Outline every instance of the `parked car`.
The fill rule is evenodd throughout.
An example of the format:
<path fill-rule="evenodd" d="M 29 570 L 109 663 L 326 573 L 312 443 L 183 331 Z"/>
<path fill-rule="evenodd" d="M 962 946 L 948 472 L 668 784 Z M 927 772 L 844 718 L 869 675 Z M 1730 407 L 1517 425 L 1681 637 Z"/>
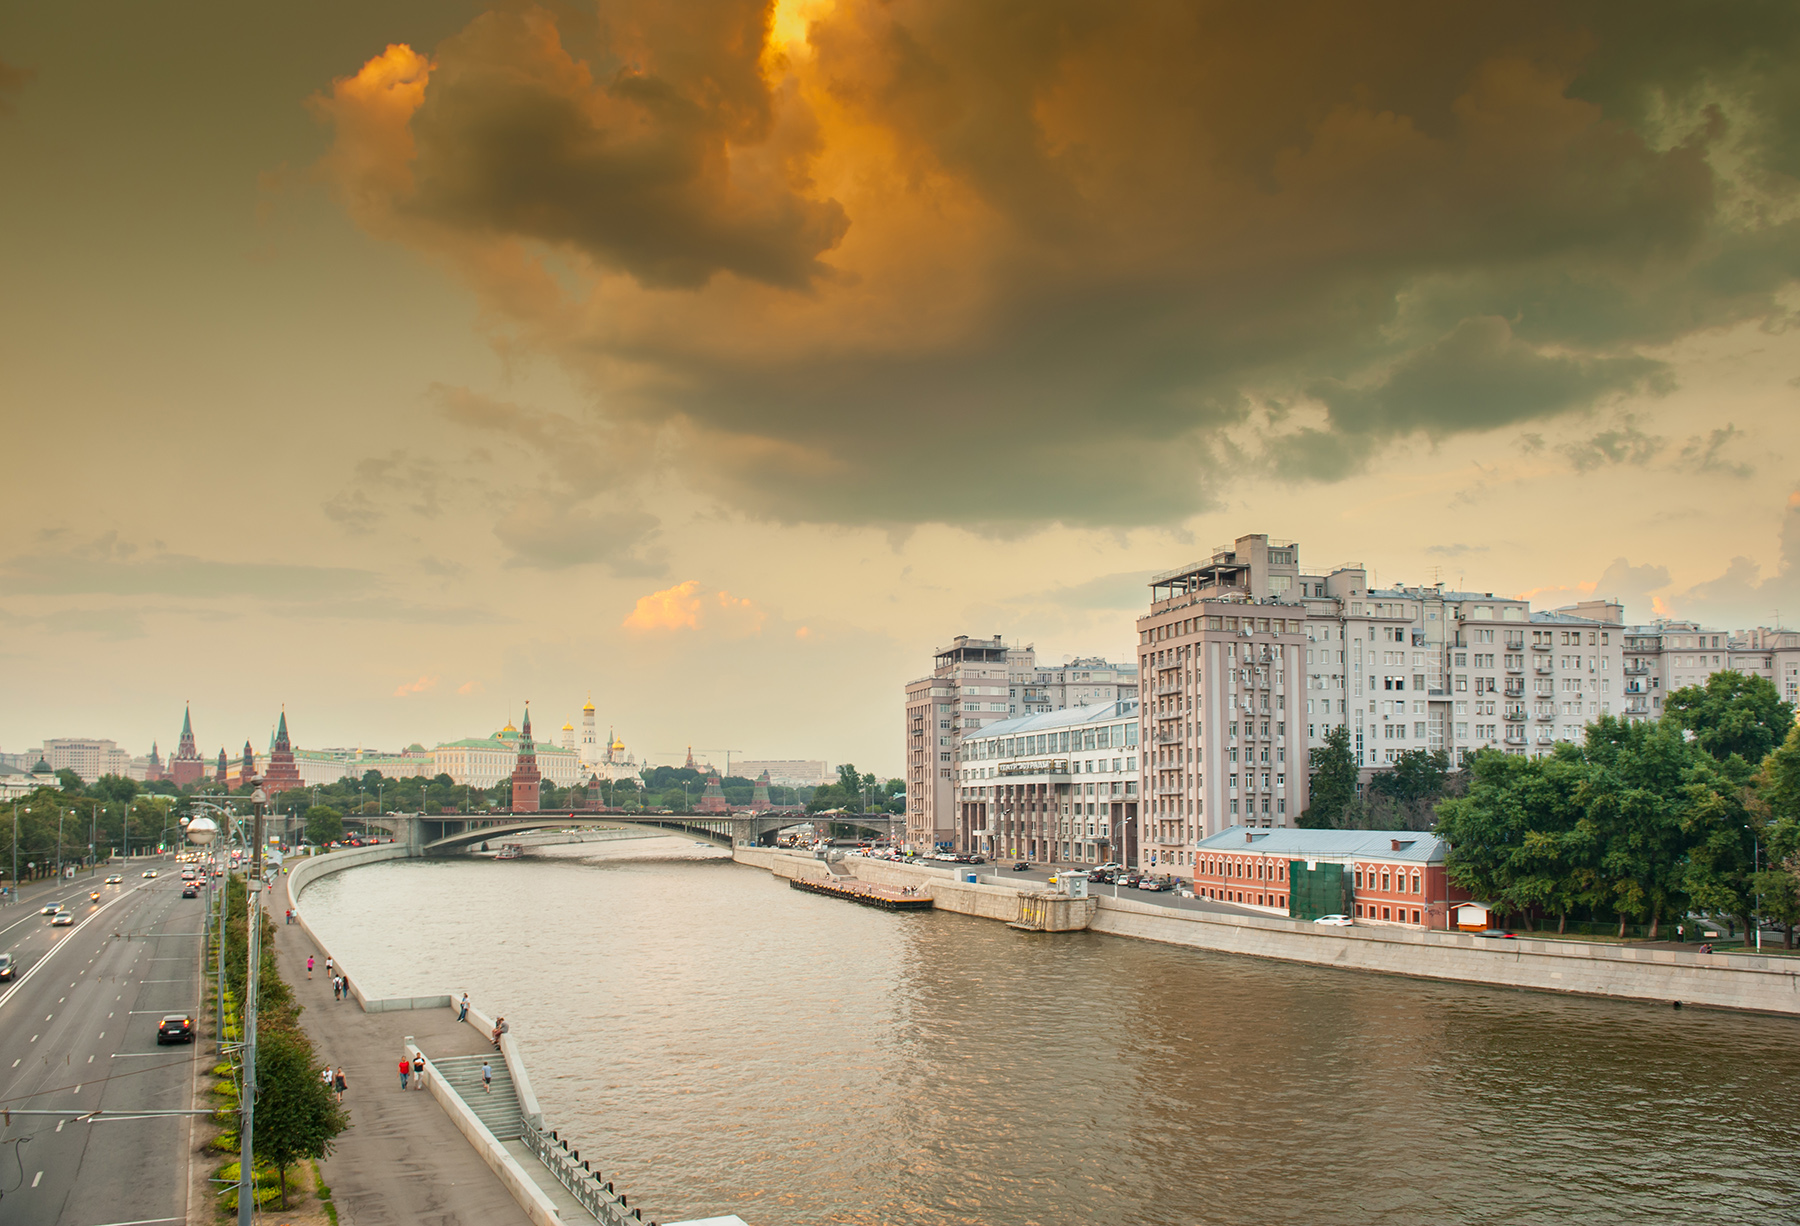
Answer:
<path fill-rule="evenodd" d="M 979 854 L 973 854 L 967 858 L 966 862 L 978 865 L 986 863 L 985 857 Z"/>
<path fill-rule="evenodd" d="M 51 926 L 71 926 L 75 923 L 75 918 L 72 912 L 64 911 L 58 911 L 51 919 Z"/>
<path fill-rule="evenodd" d="M 1154 892 L 1165 892 L 1173 889 L 1173 882 L 1166 878 L 1147 878 L 1140 882 L 1137 888 L 1143 891 Z"/>
<path fill-rule="evenodd" d="M 1030 863 L 1025 861 L 1019 861 L 1012 866 L 1012 870 L 1016 872 L 1028 871 L 1032 867 Z"/>
<path fill-rule="evenodd" d="M 1479 931 L 1475 935 L 1482 937 L 1498 939 L 1515 939 L 1515 934 L 1510 931 L 1495 928 Z"/>
<path fill-rule="evenodd" d="M 192 1042 L 195 1038 L 193 1019 L 184 1014 L 169 1014 L 162 1018 L 157 1031 L 157 1043 L 161 1045 L 172 1043 Z"/>
<path fill-rule="evenodd" d="M 1095 871 L 1103 871 L 1111 873 L 1116 873 L 1124 868 L 1122 864 L 1115 862 L 1106 862 L 1096 866 Z"/>
<path fill-rule="evenodd" d="M 1130 888 L 1138 888 L 1142 882 L 1143 878 L 1140 873 L 1134 871 L 1128 872 L 1119 880 L 1119 884 L 1123 885 Z"/>
<path fill-rule="evenodd" d="M 0 981 L 8 981 L 13 979 L 15 971 L 15 963 L 12 953 L 0 953 Z"/>
<path fill-rule="evenodd" d="M 1112 882 L 1113 878 L 1112 873 L 1103 869 L 1097 868 L 1089 871 L 1089 876 L 1090 882 L 1100 884 L 1108 884 Z"/>
<path fill-rule="evenodd" d="M 1313 922 L 1318 925 L 1342 927 L 1354 926 L 1352 918 L 1344 914 L 1332 914 L 1319 917 Z"/>

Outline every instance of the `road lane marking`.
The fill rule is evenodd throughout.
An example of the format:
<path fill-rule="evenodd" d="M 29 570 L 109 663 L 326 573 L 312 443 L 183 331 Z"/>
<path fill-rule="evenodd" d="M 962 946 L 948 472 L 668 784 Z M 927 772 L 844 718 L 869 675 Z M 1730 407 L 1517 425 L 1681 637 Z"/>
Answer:
<path fill-rule="evenodd" d="M 15 1060 L 12 1067 L 15 1068 L 21 1063 L 22 1058 Z"/>
<path fill-rule="evenodd" d="M 38 1039 L 39 1035 L 34 1034 L 32 1037 L 31 1042 L 35 1043 Z"/>
<path fill-rule="evenodd" d="M 37 1188 L 44 1172 L 40 1170 L 35 1175 L 31 1185 L 32 1188 Z"/>
<path fill-rule="evenodd" d="M 181 1217 L 166 1217 L 157 1219 L 139 1219 L 127 1222 L 120 1222 L 101 1224 L 101 1226 L 155 1226 L 162 1223 L 184 1222 L 188 1219 Z"/>

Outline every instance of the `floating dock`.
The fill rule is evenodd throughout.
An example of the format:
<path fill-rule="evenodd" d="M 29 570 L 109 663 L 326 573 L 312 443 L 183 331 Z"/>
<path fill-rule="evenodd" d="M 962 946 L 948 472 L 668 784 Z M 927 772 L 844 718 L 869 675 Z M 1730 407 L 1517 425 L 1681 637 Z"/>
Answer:
<path fill-rule="evenodd" d="M 933 909 L 931 897 L 910 894 L 900 889 L 861 882 L 841 883 L 793 878 L 788 881 L 793 889 L 844 899 L 863 905 L 893 911 L 923 911 Z"/>

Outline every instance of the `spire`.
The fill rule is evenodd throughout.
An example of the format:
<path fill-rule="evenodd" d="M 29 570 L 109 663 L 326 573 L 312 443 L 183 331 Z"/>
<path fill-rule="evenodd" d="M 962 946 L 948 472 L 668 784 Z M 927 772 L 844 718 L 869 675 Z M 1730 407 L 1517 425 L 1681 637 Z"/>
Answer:
<path fill-rule="evenodd" d="M 182 738 L 188 738 L 192 736 L 191 721 L 191 703 L 184 705 L 184 718 L 182 732 Z"/>
<path fill-rule="evenodd" d="M 277 747 L 284 749 L 289 748 L 289 734 L 285 718 L 285 707 L 282 708 L 276 737 Z"/>

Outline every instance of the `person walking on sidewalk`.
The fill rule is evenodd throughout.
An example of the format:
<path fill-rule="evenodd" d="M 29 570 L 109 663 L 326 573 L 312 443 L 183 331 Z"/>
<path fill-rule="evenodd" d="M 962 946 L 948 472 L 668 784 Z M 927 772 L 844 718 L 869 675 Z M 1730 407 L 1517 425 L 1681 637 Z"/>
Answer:
<path fill-rule="evenodd" d="M 324 967 L 329 975 L 333 973 L 334 967 L 334 962 L 332 956 L 327 956 L 325 960 Z"/>
<path fill-rule="evenodd" d="M 403 1092 L 408 1089 L 411 1066 L 410 1060 L 403 1056 L 399 1060 L 400 1087 Z"/>
<path fill-rule="evenodd" d="M 332 1083 L 338 1104 L 342 1104 L 344 1094 L 347 1088 L 347 1080 L 342 1066 L 338 1066 L 333 1077 Z"/>
<path fill-rule="evenodd" d="M 313 977 L 314 959 L 313 955 L 308 955 L 306 962 L 307 976 L 310 981 Z"/>
<path fill-rule="evenodd" d="M 459 1014 L 457 1020 L 460 1023 L 465 1022 L 467 1018 L 469 1007 L 469 997 L 466 991 L 462 994 Z"/>
<path fill-rule="evenodd" d="M 423 1090 L 424 1084 L 426 1063 L 422 1053 L 415 1053 L 412 1062 L 412 1068 L 415 1090 Z"/>
<path fill-rule="evenodd" d="M 490 1062 L 485 1058 L 482 1067 L 482 1079 L 484 1092 L 491 1093 L 492 1070 Z"/>
<path fill-rule="evenodd" d="M 341 986 L 337 977 L 333 975 L 332 982 L 334 1001 L 341 1001 Z"/>

